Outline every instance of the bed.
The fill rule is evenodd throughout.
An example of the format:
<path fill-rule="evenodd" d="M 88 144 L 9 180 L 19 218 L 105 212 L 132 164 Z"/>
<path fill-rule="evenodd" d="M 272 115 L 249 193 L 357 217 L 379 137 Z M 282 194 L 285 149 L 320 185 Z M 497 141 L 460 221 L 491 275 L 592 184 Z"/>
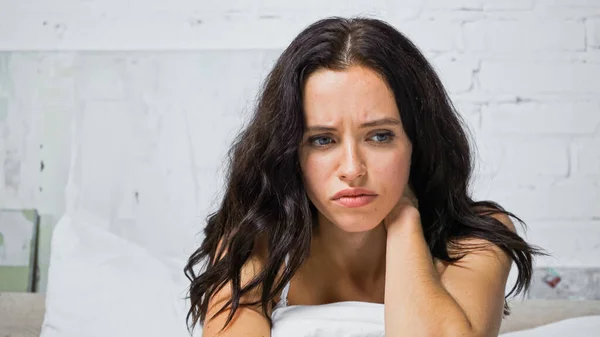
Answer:
<path fill-rule="evenodd" d="M 510 336 L 509 332 L 517 332 L 530 333 L 530 336 L 534 336 L 535 328 L 546 326 L 551 327 L 558 322 L 570 323 L 569 327 L 576 330 L 579 323 L 588 324 L 600 323 L 600 301 L 537 300 L 527 300 L 522 302 L 511 302 L 512 314 L 503 321 L 501 333 Z M 24 293 L 0 293 L 0 337 L 35 337 L 39 336 L 44 317 L 45 303 L 45 298 L 44 294 Z M 600 337 L 600 324 L 596 331 Z M 572 336 L 581 336 L 577 333 Z"/>

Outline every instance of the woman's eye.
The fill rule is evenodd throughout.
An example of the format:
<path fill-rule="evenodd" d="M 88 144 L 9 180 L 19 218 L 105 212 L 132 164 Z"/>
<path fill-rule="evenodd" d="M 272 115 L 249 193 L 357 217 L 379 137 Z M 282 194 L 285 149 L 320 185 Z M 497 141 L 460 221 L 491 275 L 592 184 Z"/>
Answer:
<path fill-rule="evenodd" d="M 323 147 L 328 145 L 332 143 L 333 139 L 327 136 L 317 136 L 309 139 L 310 144 L 319 147 Z M 378 143 L 388 143 L 393 139 L 394 135 L 392 132 L 380 132 L 369 138 L 374 140 Z"/>
<path fill-rule="evenodd" d="M 382 132 L 375 134 L 371 139 L 375 138 L 376 140 L 376 141 L 381 143 L 391 141 L 394 135 L 390 132 Z"/>
<path fill-rule="evenodd" d="M 318 137 L 314 137 L 310 139 L 310 143 L 317 146 L 324 146 L 329 144 L 332 139 L 329 137 L 324 136 L 320 136 Z M 326 140 L 326 142 L 321 142 L 321 140 Z"/>

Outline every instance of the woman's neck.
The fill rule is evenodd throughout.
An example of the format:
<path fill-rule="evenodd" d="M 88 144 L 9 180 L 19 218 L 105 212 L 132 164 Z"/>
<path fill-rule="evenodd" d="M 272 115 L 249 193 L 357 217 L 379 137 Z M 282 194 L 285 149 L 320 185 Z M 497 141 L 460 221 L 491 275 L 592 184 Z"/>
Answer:
<path fill-rule="evenodd" d="M 311 250 L 311 254 L 316 255 L 325 268 L 339 279 L 347 280 L 351 286 L 359 291 L 369 292 L 373 291 L 373 287 L 380 285 L 385 276 L 386 254 L 386 243 L 387 233 L 384 226 L 380 224 L 371 230 L 363 232 L 346 232 L 327 220 L 320 218 L 318 227 L 314 230 Z"/>

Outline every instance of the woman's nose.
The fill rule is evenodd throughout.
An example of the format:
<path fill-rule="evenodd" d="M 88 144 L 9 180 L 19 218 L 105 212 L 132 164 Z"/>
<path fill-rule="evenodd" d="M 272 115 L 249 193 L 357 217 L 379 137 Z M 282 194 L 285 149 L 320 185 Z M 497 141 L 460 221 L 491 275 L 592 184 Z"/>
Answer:
<path fill-rule="evenodd" d="M 339 169 L 339 175 L 340 179 L 348 181 L 352 181 L 356 179 L 365 175 L 366 171 L 366 167 L 358 148 L 355 144 L 349 144 L 344 146 Z"/>

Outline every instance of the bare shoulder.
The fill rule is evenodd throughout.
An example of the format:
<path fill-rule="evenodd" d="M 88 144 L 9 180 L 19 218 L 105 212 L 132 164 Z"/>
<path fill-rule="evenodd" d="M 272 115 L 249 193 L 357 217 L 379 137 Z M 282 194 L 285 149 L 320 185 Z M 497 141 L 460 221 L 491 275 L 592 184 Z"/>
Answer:
<path fill-rule="evenodd" d="M 460 240 L 458 245 L 449 250 L 450 256 L 455 254 L 463 256 L 460 260 L 450 263 L 445 263 L 441 266 L 436 265 L 438 269 L 443 266 L 443 271 L 440 275 L 440 280 L 443 286 L 463 310 L 477 336 L 497 335 L 501 324 L 502 314 L 504 307 L 504 297 L 507 279 L 510 271 L 512 260 L 500 247 L 482 238 L 468 238 Z M 496 210 L 483 208 L 476 211 L 484 213 L 499 221 L 511 231 L 516 233 L 516 229 L 510 217 Z"/>
<path fill-rule="evenodd" d="M 481 254 L 486 254 L 485 250 L 503 259 L 507 262 L 508 257 L 504 251 L 487 240 L 479 238 L 467 238 L 457 241 L 458 245 L 453 248 L 449 247 L 449 251 L 453 254 L 456 253 L 460 254 L 463 249 L 468 250 L 472 248 L 481 252 Z M 516 234 L 517 230 L 513 222 L 509 216 L 496 209 L 487 207 L 479 207 L 474 210 L 478 213 L 483 213 L 499 221 L 510 231 Z"/>
<path fill-rule="evenodd" d="M 231 311 L 231 304 L 223 312 L 218 313 L 221 308 L 232 298 L 231 281 L 213 295 L 209 301 L 207 313 L 203 328 L 203 336 L 209 337 L 216 336 L 266 336 L 270 336 L 270 328 L 267 317 L 264 315 L 262 306 L 260 304 L 249 306 L 239 306 L 232 319 L 225 329 L 221 331 Z M 241 273 L 241 287 L 243 288 L 253 280 L 264 268 L 267 257 L 267 248 L 264 240 L 257 238 L 254 249 L 250 257 L 242 268 Z M 240 299 L 240 304 L 247 303 L 260 302 L 262 289 L 259 285 L 252 291 L 245 294 Z M 273 308 L 270 307 L 266 309 L 269 314 Z M 252 335 L 247 334 L 252 331 Z"/>
<path fill-rule="evenodd" d="M 518 233 L 517 232 L 516 228 L 513 222 L 508 215 L 505 214 L 501 212 L 496 209 L 487 207 L 479 207 L 475 209 L 478 212 L 484 212 L 495 219 L 499 221 L 503 224 L 511 231 L 514 233 Z"/>
<path fill-rule="evenodd" d="M 490 256 L 492 255 L 496 258 L 500 258 L 505 265 L 510 263 L 510 258 L 498 247 L 485 240 L 476 238 L 468 238 L 458 241 L 458 246 L 449 246 L 448 251 L 451 256 L 459 255 L 463 252 L 461 248 L 478 247 L 479 252 L 476 255 Z M 479 213 L 485 213 L 504 224 L 504 226 L 512 232 L 517 233 L 516 227 L 509 216 L 492 208 L 480 207 L 475 210 Z M 434 263 L 437 271 L 441 275 L 445 272 L 447 267 L 454 264 L 461 264 L 459 263 L 450 263 L 442 260 L 434 259 Z"/>

